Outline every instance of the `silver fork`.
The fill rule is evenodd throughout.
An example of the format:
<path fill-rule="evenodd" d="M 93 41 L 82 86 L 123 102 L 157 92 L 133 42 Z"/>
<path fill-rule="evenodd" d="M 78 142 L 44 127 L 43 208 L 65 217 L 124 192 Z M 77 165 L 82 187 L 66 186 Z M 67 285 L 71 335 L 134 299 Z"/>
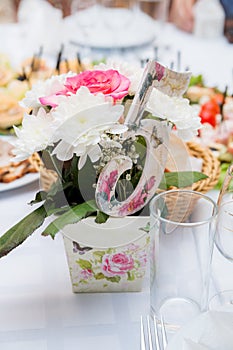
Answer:
<path fill-rule="evenodd" d="M 157 321 L 154 316 L 152 320 L 151 320 L 149 315 L 148 314 L 145 321 L 146 325 L 146 328 L 144 325 L 143 318 L 141 315 L 140 334 L 141 350 L 165 350 L 165 349 L 167 345 L 167 338 L 164 324 L 162 316 L 161 316 L 160 320 L 161 328 L 161 342 L 160 340 L 158 326 L 158 325 Z"/>

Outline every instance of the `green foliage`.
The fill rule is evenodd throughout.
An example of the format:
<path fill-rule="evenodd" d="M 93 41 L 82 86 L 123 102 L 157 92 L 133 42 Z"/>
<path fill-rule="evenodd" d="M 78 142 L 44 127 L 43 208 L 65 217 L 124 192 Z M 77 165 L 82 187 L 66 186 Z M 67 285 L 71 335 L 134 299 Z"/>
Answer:
<path fill-rule="evenodd" d="M 190 186 L 194 183 L 207 178 L 208 176 L 200 172 L 194 171 L 195 172 L 189 171 L 182 171 L 180 172 L 165 172 L 161 182 L 159 186 L 160 189 L 166 190 L 173 186 L 178 188 L 182 188 Z"/>
<path fill-rule="evenodd" d="M 103 273 L 99 272 L 100 273 L 95 274 L 95 279 L 98 280 L 105 279 L 106 278 Z"/>
<path fill-rule="evenodd" d="M 0 237 L 0 257 L 2 257 L 21 244 L 39 227 L 43 224 L 44 221 L 48 214 L 44 206 L 43 205 L 38 208 L 28 215 L 18 223 L 8 230 L 4 235 Z"/>
<path fill-rule="evenodd" d="M 79 268 L 86 270 L 84 269 L 92 270 L 92 263 L 91 265 L 90 261 L 82 259 L 77 260 L 76 263 L 81 267 Z"/>
<path fill-rule="evenodd" d="M 196 76 L 191 76 L 189 84 L 189 86 L 204 86 L 204 82 L 203 77 L 201 74 Z"/>
<path fill-rule="evenodd" d="M 50 235 L 54 240 L 55 235 L 67 225 L 76 223 L 87 217 L 95 214 L 97 210 L 96 204 L 94 200 L 92 201 L 86 202 L 75 206 L 70 208 L 65 212 L 54 220 L 54 221 L 47 226 L 43 232 L 42 235 L 46 236 Z"/>
<path fill-rule="evenodd" d="M 105 212 L 98 211 L 97 214 L 95 221 L 96 223 L 101 224 L 106 222 L 109 217 L 109 215 L 104 213 Z"/>
<path fill-rule="evenodd" d="M 219 179 L 217 185 L 214 187 L 219 190 L 222 188 L 222 187 L 226 174 L 227 171 L 229 166 L 229 163 L 222 163 L 221 166 L 221 170 Z M 233 192 L 233 181 L 231 181 L 228 188 L 228 192 Z"/>
<path fill-rule="evenodd" d="M 105 275 L 105 279 L 106 279 L 111 282 L 115 283 L 119 283 L 121 279 L 121 277 L 120 276 L 106 277 Z"/>

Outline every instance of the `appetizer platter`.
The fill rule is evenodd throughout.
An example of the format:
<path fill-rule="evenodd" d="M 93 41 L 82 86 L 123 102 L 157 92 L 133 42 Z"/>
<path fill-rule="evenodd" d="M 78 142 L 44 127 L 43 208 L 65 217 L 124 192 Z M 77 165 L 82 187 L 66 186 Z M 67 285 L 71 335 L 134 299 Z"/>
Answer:
<path fill-rule="evenodd" d="M 189 88 L 186 93 L 186 96 L 198 111 L 202 123 L 202 127 L 199 131 L 199 134 L 196 141 L 205 146 L 209 147 L 220 162 L 221 166 L 221 175 L 217 187 L 220 188 L 225 175 L 225 173 L 229 166 L 233 161 L 233 96 L 228 93 L 228 88 L 226 87 L 224 91 L 220 91 L 217 87 L 210 87 L 206 86 L 202 75 L 191 77 Z"/>
<path fill-rule="evenodd" d="M 33 154 L 33 156 L 27 159 L 20 161 L 15 162 L 13 159 L 13 155 L 12 151 L 14 146 L 9 142 L 2 137 L 0 140 L 0 191 L 3 191 L 18 187 L 34 181 L 39 178 L 39 174 L 40 166 L 41 162 L 38 154 Z M 31 176 L 27 176 L 30 174 Z"/>

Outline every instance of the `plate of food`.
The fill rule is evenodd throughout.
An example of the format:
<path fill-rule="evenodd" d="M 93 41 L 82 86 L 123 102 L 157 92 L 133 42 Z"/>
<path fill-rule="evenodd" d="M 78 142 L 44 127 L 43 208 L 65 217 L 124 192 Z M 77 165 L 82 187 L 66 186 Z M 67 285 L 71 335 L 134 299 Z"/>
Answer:
<path fill-rule="evenodd" d="M 233 161 L 233 96 L 227 92 L 227 87 L 225 91 L 221 91 L 216 87 L 210 87 L 205 84 L 204 79 L 202 75 L 200 75 L 191 77 L 189 89 L 187 89 L 186 96 L 192 105 L 196 106 L 201 119 L 202 127 L 199 132 L 197 140 L 201 145 L 209 148 L 220 162 L 221 173 L 217 187 L 219 190 L 221 187 L 227 170 L 229 166 Z"/>
<path fill-rule="evenodd" d="M 41 162 L 38 154 L 34 154 L 27 159 L 21 161 L 13 162 L 13 152 L 12 154 L 13 145 L 9 141 L 2 138 L 0 141 L 0 192 L 17 188 L 26 185 L 39 179 L 40 173 L 39 175 L 39 170 Z"/>

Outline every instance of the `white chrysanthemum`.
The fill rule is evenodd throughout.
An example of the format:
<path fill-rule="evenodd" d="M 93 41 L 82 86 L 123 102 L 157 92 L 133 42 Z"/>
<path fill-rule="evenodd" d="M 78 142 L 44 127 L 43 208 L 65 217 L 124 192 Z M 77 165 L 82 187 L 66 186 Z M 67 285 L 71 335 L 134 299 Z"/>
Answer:
<path fill-rule="evenodd" d="M 87 87 L 82 86 L 77 90 L 76 94 L 72 94 L 68 96 L 60 96 L 59 105 L 53 109 L 52 113 L 55 119 L 60 122 L 60 124 L 64 122 L 78 113 L 85 110 L 93 108 L 93 109 L 97 106 L 106 103 L 106 97 L 101 93 L 95 95 L 91 93 Z M 96 121 L 98 122 L 100 117 L 99 115 L 96 115 Z M 109 98 L 109 104 L 112 104 L 112 100 L 113 99 Z"/>
<path fill-rule="evenodd" d="M 42 106 L 39 100 L 40 97 L 49 96 L 59 91 L 64 90 L 64 83 L 67 77 L 69 77 L 75 75 L 74 73 L 66 73 L 68 74 L 63 74 L 59 76 L 53 76 L 50 78 L 44 81 L 39 81 L 32 86 L 32 89 L 26 92 L 25 98 L 20 101 L 20 105 L 25 108 L 37 108 Z"/>
<path fill-rule="evenodd" d="M 105 63 L 99 63 L 101 64 L 95 66 L 94 68 L 103 70 L 114 69 L 118 71 L 121 74 L 125 76 L 130 80 L 129 95 L 134 95 L 136 92 L 139 86 L 143 73 L 143 69 L 140 65 L 135 62 L 134 63 L 130 63 L 123 61 L 115 61 L 110 59 Z"/>
<path fill-rule="evenodd" d="M 15 158 L 16 161 L 23 160 L 27 158 L 35 152 L 43 150 L 48 146 L 52 144 L 51 142 L 56 126 L 54 119 L 50 113 L 46 113 L 42 107 L 36 116 L 32 114 L 32 115 L 25 114 L 22 124 L 22 128 L 14 127 L 17 139 L 14 143 L 15 147 L 13 151 L 16 157 Z"/>
<path fill-rule="evenodd" d="M 201 128 L 201 120 L 196 110 L 189 104 L 189 100 L 181 97 L 170 97 L 156 89 L 153 89 L 147 106 L 147 110 L 155 116 L 160 118 L 165 119 L 171 122 L 176 126 L 178 135 L 181 138 L 186 141 L 191 139 L 197 134 L 197 130 Z"/>
<path fill-rule="evenodd" d="M 69 103 L 61 103 L 59 107 L 57 107 L 53 114 L 56 119 L 64 117 L 63 121 L 64 121 L 56 131 L 53 137 L 53 142 L 59 142 L 52 154 L 56 154 L 57 158 L 64 161 L 72 158 L 73 154 L 75 154 L 80 157 L 79 162 L 79 169 L 85 164 L 87 154 L 93 162 L 98 160 L 100 156 L 100 150 L 98 143 L 100 142 L 101 136 L 105 130 L 110 130 L 113 125 L 118 121 L 122 114 L 124 109 L 123 105 L 112 105 L 112 102 L 107 102 L 102 94 L 96 95 L 96 96 L 89 93 L 88 89 L 82 88 L 74 95 L 68 97 Z M 125 131 L 124 127 L 121 132 Z"/>

